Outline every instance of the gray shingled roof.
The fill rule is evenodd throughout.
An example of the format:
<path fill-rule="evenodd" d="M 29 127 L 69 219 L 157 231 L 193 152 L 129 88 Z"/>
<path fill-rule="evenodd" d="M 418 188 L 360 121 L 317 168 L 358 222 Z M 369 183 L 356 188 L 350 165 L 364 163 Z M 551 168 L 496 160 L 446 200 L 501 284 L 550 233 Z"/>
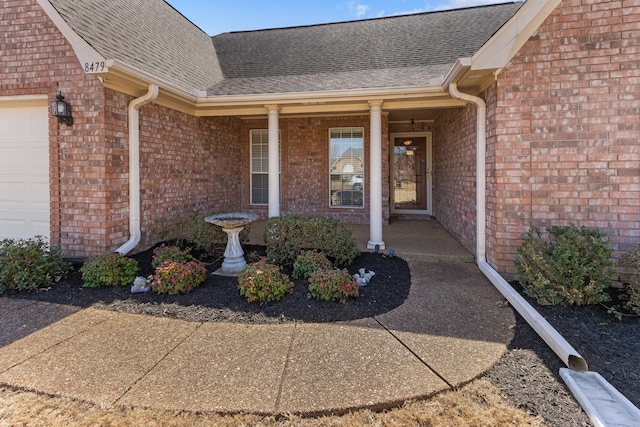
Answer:
<path fill-rule="evenodd" d="M 288 92 L 425 85 L 433 78 L 440 78 L 448 72 L 458 58 L 471 56 L 518 10 L 522 3 L 507 3 L 496 5 L 349 22 L 256 31 L 224 33 L 213 38 L 225 80 L 209 88 L 208 95 Z"/>
<path fill-rule="evenodd" d="M 118 60 L 174 85 L 188 93 L 198 90 L 207 90 L 208 96 L 317 91 L 428 85 L 431 79 L 444 77 L 458 58 L 471 56 L 503 25 L 514 15 L 522 3 L 514 3 L 357 21 L 256 31 L 224 33 L 211 38 L 163 0 L 49 0 L 70 26 L 105 58 Z"/>
<path fill-rule="evenodd" d="M 222 74 L 211 38 L 163 0 L 50 0 L 50 2 L 70 26 L 99 53 L 108 59 L 116 59 L 167 82 L 189 93 L 195 89 L 204 90 L 222 80 Z"/>

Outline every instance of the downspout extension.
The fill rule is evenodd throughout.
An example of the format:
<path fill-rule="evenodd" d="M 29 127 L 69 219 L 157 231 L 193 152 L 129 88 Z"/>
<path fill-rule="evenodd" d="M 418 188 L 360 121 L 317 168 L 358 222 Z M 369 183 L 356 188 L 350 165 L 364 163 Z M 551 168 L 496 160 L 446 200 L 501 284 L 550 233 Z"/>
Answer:
<path fill-rule="evenodd" d="M 121 255 L 125 255 L 131 251 L 139 243 L 141 238 L 140 203 L 140 152 L 139 109 L 143 106 L 155 100 L 159 93 L 159 86 L 151 83 L 148 88 L 148 92 L 144 95 L 131 101 L 128 106 L 128 121 L 129 125 L 128 129 L 129 143 L 129 226 L 130 236 L 128 241 L 114 251 Z"/>
<path fill-rule="evenodd" d="M 477 233 L 476 252 L 476 261 L 478 266 L 483 273 L 514 308 L 561 359 L 569 368 L 579 371 L 588 371 L 588 365 L 582 356 L 515 290 L 510 285 L 486 260 L 486 146 L 486 103 L 481 98 L 460 92 L 456 83 L 450 83 L 449 92 L 452 97 L 470 102 L 477 106 L 477 119 L 476 192 L 476 229 Z"/>

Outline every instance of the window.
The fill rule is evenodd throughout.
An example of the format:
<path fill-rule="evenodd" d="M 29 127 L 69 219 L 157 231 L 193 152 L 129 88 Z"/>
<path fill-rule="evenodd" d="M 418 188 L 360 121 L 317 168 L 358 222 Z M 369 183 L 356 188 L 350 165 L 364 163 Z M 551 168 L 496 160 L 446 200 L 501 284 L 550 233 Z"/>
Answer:
<path fill-rule="evenodd" d="M 329 132 L 330 144 L 330 207 L 364 207 L 364 136 L 364 128 L 331 128 Z"/>
<path fill-rule="evenodd" d="M 251 130 L 251 141 L 250 145 L 251 149 L 251 199 L 250 203 L 256 205 L 264 205 L 268 204 L 268 191 L 269 193 L 268 183 L 269 179 L 268 174 L 268 130 L 263 129 Z"/>

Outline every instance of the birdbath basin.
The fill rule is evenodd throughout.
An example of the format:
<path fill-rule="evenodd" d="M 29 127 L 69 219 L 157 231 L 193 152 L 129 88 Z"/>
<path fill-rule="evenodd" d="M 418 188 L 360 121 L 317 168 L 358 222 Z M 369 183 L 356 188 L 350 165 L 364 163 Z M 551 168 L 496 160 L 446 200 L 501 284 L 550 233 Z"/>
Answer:
<path fill-rule="evenodd" d="M 236 276 L 244 270 L 246 266 L 246 261 L 244 258 L 244 253 L 239 240 L 239 235 L 246 225 L 258 219 L 257 215 L 249 213 L 235 213 L 224 213 L 205 217 L 205 221 L 221 227 L 228 237 L 226 248 L 224 254 L 224 260 L 221 267 L 213 274 Z"/>

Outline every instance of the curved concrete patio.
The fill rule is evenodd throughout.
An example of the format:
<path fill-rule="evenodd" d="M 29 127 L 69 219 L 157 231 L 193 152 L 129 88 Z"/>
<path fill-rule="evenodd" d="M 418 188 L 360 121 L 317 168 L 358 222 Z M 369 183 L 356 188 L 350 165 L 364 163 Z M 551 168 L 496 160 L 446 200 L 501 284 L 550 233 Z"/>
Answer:
<path fill-rule="evenodd" d="M 254 325 L 226 323 L 202 323 L 48 304 L 0 297 L 0 383 L 50 394 L 75 398 L 103 405 L 121 405 L 191 411 L 316 414 L 338 413 L 357 408 L 383 408 L 450 389 L 478 377 L 499 360 L 512 337 L 515 318 L 512 310 L 504 306 L 500 295 L 470 260 L 470 256 L 434 221 L 403 222 L 410 239 L 394 242 L 396 253 L 409 261 L 413 284 L 404 305 L 380 316 L 348 322 L 309 324 Z M 439 236 L 434 256 L 429 256 L 433 243 L 425 233 Z M 353 229 L 360 241 L 364 230 Z M 392 241 L 391 229 L 384 235 Z"/>

